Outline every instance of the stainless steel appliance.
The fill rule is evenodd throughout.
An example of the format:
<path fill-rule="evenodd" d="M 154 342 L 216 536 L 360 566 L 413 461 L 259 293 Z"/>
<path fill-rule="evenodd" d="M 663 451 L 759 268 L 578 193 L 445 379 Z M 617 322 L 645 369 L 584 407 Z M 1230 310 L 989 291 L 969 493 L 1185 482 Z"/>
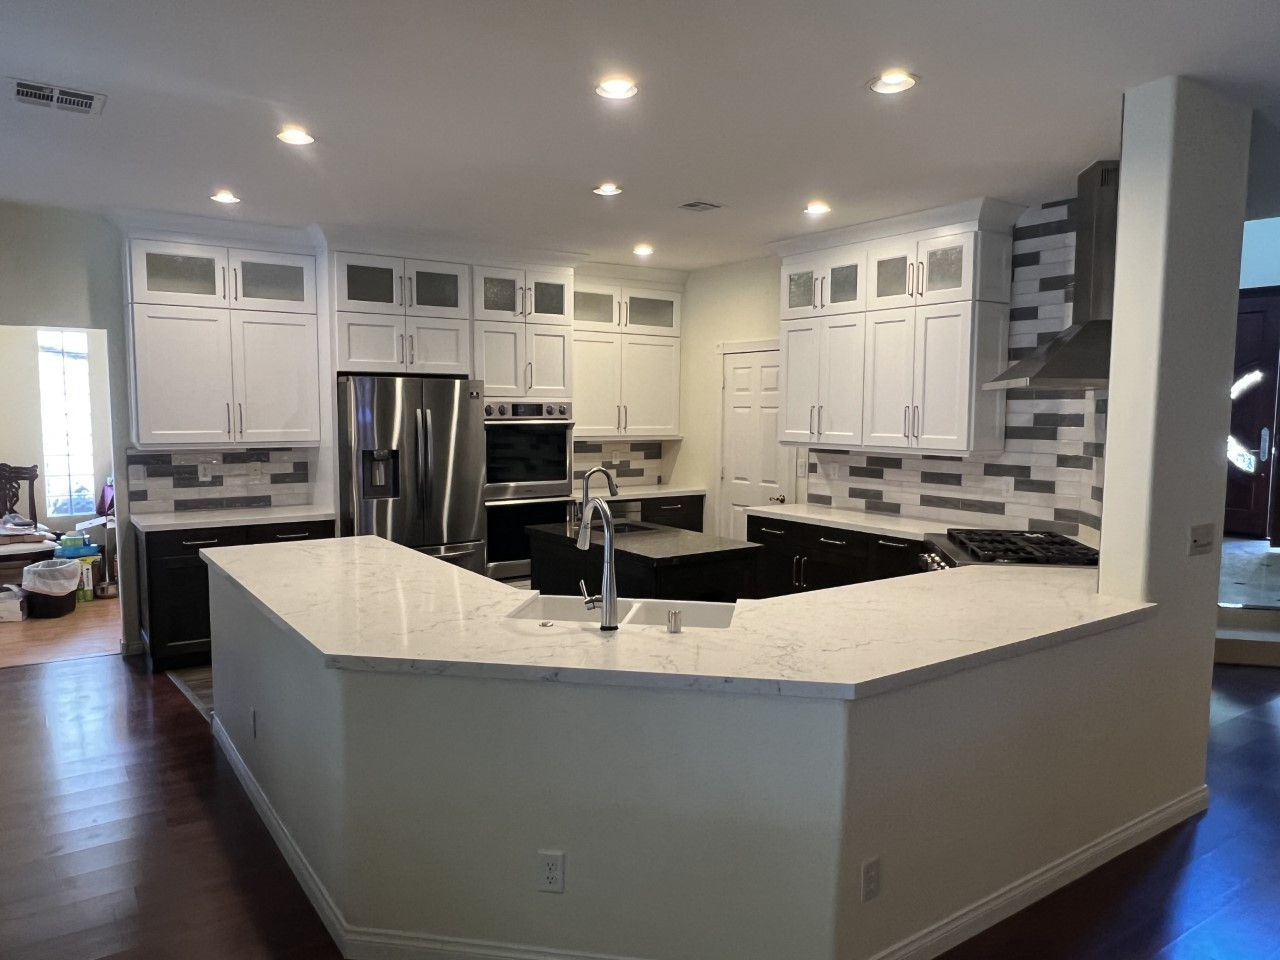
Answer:
<path fill-rule="evenodd" d="M 341 536 L 374 534 L 477 572 L 484 573 L 486 531 L 484 402 L 482 381 L 412 377 L 343 376 L 338 378 L 339 469 L 340 477 L 339 532 Z"/>
<path fill-rule="evenodd" d="M 531 549 L 526 527 L 538 525 L 569 522 L 574 503 L 570 496 L 523 500 L 496 500 L 486 504 L 488 531 L 485 572 L 491 577 L 498 579 L 525 578 L 531 574 Z"/>
<path fill-rule="evenodd" d="M 987 563 L 1092 566 L 1098 565 L 1099 551 L 1059 534 L 1053 532 L 959 529 L 952 528 L 944 534 L 926 534 L 925 549 L 920 558 L 920 569 L 927 571 L 942 570 L 970 564 Z"/>
<path fill-rule="evenodd" d="M 487 477 L 484 492 L 485 501 L 531 499 L 568 495 L 571 490 L 572 455 L 572 406 L 567 402 L 512 401 L 494 398 L 487 400 L 484 407 L 485 458 Z"/>

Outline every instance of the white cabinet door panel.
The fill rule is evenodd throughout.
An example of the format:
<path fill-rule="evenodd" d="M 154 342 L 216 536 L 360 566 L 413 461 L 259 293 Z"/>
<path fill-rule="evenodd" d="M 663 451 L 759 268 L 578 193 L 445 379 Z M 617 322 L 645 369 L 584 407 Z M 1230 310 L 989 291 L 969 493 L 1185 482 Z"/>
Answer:
<path fill-rule="evenodd" d="M 290 444 L 318 442 L 320 438 L 317 324 L 316 316 L 278 312 L 234 311 L 231 320 L 235 402 L 234 425 L 236 439 L 246 444 Z"/>
<path fill-rule="evenodd" d="M 405 318 L 401 316 L 339 312 L 335 316 L 338 337 L 337 368 L 339 372 L 399 373 L 405 370 Z"/>
<path fill-rule="evenodd" d="M 335 311 L 368 312 L 383 314 L 403 314 L 405 310 L 404 260 L 398 258 L 341 252 L 335 254 L 336 291 Z"/>
<path fill-rule="evenodd" d="M 780 331 L 780 355 L 782 370 L 783 411 L 779 424 L 779 441 L 810 442 L 816 439 L 816 417 L 819 400 L 819 378 L 821 347 L 820 321 L 816 319 L 783 322 Z"/>
<path fill-rule="evenodd" d="M 674 337 L 644 336 L 624 334 L 622 340 L 621 377 L 621 396 L 624 435 L 648 436 L 677 435 L 679 431 L 679 402 L 680 340 Z"/>
<path fill-rule="evenodd" d="M 138 305 L 133 308 L 134 395 L 137 443 L 146 444 L 229 443 L 232 439 L 233 377 L 230 310 L 156 305 Z"/>
<path fill-rule="evenodd" d="M 817 424 L 818 442 L 826 444 L 861 445 L 863 433 L 863 401 L 865 333 L 866 324 L 865 313 L 826 318 L 822 323 Z"/>
<path fill-rule="evenodd" d="M 450 319 L 470 319 L 471 294 L 470 281 L 470 267 L 462 264 L 407 259 L 404 263 L 406 312 L 411 316 L 421 316 Z"/>
<path fill-rule="evenodd" d="M 227 250 L 223 247 L 136 239 L 130 241 L 132 302 L 181 306 L 218 308 L 228 306 Z"/>
<path fill-rule="evenodd" d="M 405 321 L 407 334 L 405 368 L 412 373 L 471 376 L 472 366 L 472 345 L 471 324 L 470 320 L 411 316 Z"/>
<path fill-rule="evenodd" d="M 917 308 L 915 324 L 915 357 L 912 437 L 914 446 L 938 450 L 965 450 L 969 449 L 970 399 L 972 387 L 971 351 L 974 304 L 968 302 Z"/>
<path fill-rule="evenodd" d="M 917 278 L 918 304 L 923 305 L 971 300 L 974 295 L 975 233 L 966 233 L 953 236 L 919 241 L 917 249 L 916 274 Z"/>
<path fill-rule="evenodd" d="M 572 397 L 572 379 L 573 375 L 572 358 L 573 333 L 572 328 L 560 325 L 530 323 L 525 325 L 526 341 L 526 366 L 528 370 L 525 395 L 529 397 L 559 399 L 566 399 Z"/>
<path fill-rule="evenodd" d="M 863 443 L 868 446 L 891 447 L 906 447 L 911 445 L 910 418 L 913 395 L 915 340 L 915 308 L 867 313 Z"/>
<path fill-rule="evenodd" d="M 572 275 L 545 272 L 527 271 L 525 277 L 524 307 L 526 322 L 533 323 L 568 326 L 573 324 L 574 290 L 574 280 Z"/>
<path fill-rule="evenodd" d="M 316 311 L 315 272 L 315 258 L 311 256 L 231 249 L 229 253 L 231 302 L 232 309 L 302 313 L 315 315 Z"/>
<path fill-rule="evenodd" d="M 573 366 L 574 434 L 578 438 L 598 436 L 618 436 L 621 432 L 621 390 L 620 373 L 622 358 L 622 338 L 619 334 L 582 330 L 573 333 L 572 362 Z"/>
<path fill-rule="evenodd" d="M 484 396 L 489 397 L 524 397 L 527 373 L 525 330 L 523 323 L 477 321 L 473 324 L 475 377 L 484 381 Z"/>

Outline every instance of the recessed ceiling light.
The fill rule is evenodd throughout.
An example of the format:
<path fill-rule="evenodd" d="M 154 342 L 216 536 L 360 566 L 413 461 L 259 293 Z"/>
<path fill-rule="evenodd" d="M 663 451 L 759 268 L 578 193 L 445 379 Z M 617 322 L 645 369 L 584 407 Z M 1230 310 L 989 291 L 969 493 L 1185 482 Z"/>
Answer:
<path fill-rule="evenodd" d="M 622 192 L 620 187 L 616 184 L 611 182 L 605 182 L 594 188 L 593 193 L 604 196 L 613 196 Z"/>
<path fill-rule="evenodd" d="M 633 249 L 633 253 L 638 256 L 647 257 L 653 254 L 654 249 L 650 244 L 644 243 L 636 245 Z"/>
<path fill-rule="evenodd" d="M 827 203 L 819 200 L 815 200 L 808 203 L 804 210 L 806 214 L 813 216 L 823 215 L 830 212 L 831 208 Z"/>
<path fill-rule="evenodd" d="M 616 76 L 602 79 L 596 88 L 597 95 L 610 99 L 627 99 L 635 96 L 638 90 L 634 81 L 626 77 Z"/>
<path fill-rule="evenodd" d="M 919 77 L 904 70 L 895 68 L 883 72 L 867 84 L 870 90 L 878 93 L 887 94 L 899 93 L 911 88 L 918 82 Z"/>
<path fill-rule="evenodd" d="M 240 198 L 234 195 L 234 193 L 226 189 L 220 189 L 209 198 L 219 203 L 232 204 L 240 202 Z"/>
<path fill-rule="evenodd" d="M 287 144 L 294 145 L 306 145 L 314 142 L 314 138 L 302 126 L 294 124 L 288 124 L 283 127 L 277 135 L 277 139 Z"/>

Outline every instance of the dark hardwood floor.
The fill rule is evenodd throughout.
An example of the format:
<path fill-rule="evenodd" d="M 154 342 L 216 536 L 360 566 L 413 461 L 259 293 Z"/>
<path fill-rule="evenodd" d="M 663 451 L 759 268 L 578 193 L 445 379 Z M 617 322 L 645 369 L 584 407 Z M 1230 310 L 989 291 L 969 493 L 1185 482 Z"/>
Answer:
<path fill-rule="evenodd" d="M 169 680 L 112 656 L 0 669 L 0 956 L 6 960 L 258 960 L 264 958 L 335 960 L 340 956 L 212 739 L 207 721 Z"/>
<path fill-rule="evenodd" d="M 336 960 L 339 955 L 211 738 L 208 723 L 169 680 L 111 656 L 0 670 L 0 958 L 7 960 Z M 1216 672 L 1209 781 L 1213 795 L 1210 811 L 1136 849 L 945 955 L 945 960 L 1280 960 L 1280 670 L 1221 666 Z"/>

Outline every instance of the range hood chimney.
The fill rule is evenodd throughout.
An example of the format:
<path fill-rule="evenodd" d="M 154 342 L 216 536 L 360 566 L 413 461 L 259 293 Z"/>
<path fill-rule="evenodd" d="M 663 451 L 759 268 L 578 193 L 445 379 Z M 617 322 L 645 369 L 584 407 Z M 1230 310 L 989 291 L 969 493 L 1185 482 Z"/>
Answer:
<path fill-rule="evenodd" d="M 1075 214 L 1077 223 L 1072 325 L 982 387 L 987 390 L 1015 388 L 1060 389 L 1099 389 L 1108 385 L 1114 292 L 1119 161 L 1098 161 L 1079 174 Z"/>

